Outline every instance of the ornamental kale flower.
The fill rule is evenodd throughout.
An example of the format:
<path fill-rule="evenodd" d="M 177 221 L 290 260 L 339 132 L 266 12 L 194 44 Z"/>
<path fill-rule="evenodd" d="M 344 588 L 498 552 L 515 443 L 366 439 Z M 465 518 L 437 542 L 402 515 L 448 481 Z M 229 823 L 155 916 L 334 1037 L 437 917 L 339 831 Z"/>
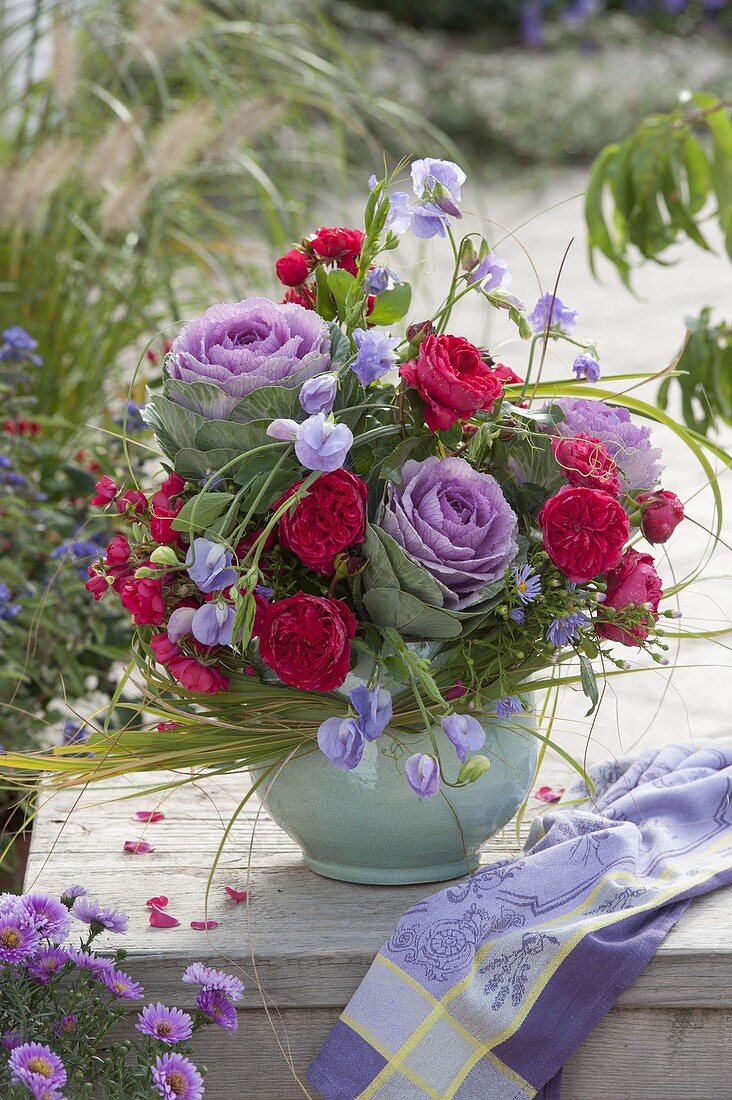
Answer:
<path fill-rule="evenodd" d="M 189 576 L 202 592 L 208 593 L 220 590 L 234 584 L 237 576 L 236 572 L 232 567 L 233 555 L 222 544 L 203 537 L 194 539 L 192 546 L 188 549 L 185 564 Z"/>
<path fill-rule="evenodd" d="M 15 964 L 25 961 L 34 954 L 39 944 L 39 935 L 26 914 L 22 909 L 17 912 L 8 911 L 0 915 L 0 962 Z"/>
<path fill-rule="evenodd" d="M 27 914 L 32 924 L 42 937 L 56 941 L 63 941 L 68 934 L 71 923 L 71 918 L 67 908 L 58 900 L 45 894 L 39 893 L 30 893 L 22 896 L 19 902 Z"/>
<path fill-rule="evenodd" d="M 504 497 L 500 487 L 492 476 L 475 470 L 463 459 L 452 457 L 441 459 L 432 456 L 421 462 L 409 460 L 402 469 L 403 488 L 391 486 L 381 526 L 408 554 L 428 571 L 440 585 L 446 607 L 458 610 L 479 600 L 481 589 L 499 580 L 517 553 L 517 519 Z"/>
<path fill-rule="evenodd" d="M 349 699 L 358 715 L 358 725 L 364 737 L 369 741 L 373 741 L 383 733 L 391 721 L 393 708 L 391 694 L 385 689 L 378 687 L 371 691 L 364 685 L 360 685 L 349 692 Z"/>
<path fill-rule="evenodd" d="M 218 990 L 225 994 L 232 1001 L 240 1000 L 244 991 L 244 986 L 241 980 L 227 973 L 207 966 L 199 961 L 188 966 L 182 976 L 182 981 L 189 984 L 199 985 L 207 989 Z"/>
<path fill-rule="evenodd" d="M 350 366 L 364 387 L 381 378 L 393 368 L 396 362 L 395 349 L 400 341 L 398 337 L 391 337 L 376 329 L 367 330 L 357 329 L 352 334 L 358 350 L 355 361 Z"/>
<path fill-rule="evenodd" d="M 237 1030 L 238 1023 L 237 1012 L 230 1000 L 222 991 L 204 987 L 197 996 L 196 1003 L 199 1010 L 211 1021 L 219 1027 L 226 1031 L 233 1032 Z"/>
<path fill-rule="evenodd" d="M 151 1074 L 153 1085 L 163 1100 L 202 1100 L 204 1092 L 202 1077 L 192 1062 L 177 1052 L 169 1052 L 156 1058 Z"/>
<path fill-rule="evenodd" d="M 601 376 L 601 369 L 598 360 L 588 352 L 584 352 L 578 356 L 573 362 L 572 369 L 578 379 L 584 378 L 589 382 L 594 383 L 598 382 Z"/>
<path fill-rule="evenodd" d="M 100 931 L 105 930 L 119 934 L 126 933 L 128 928 L 128 919 L 127 915 L 108 906 L 101 906 L 97 900 L 82 896 L 75 900 L 72 910 L 73 915 L 82 922 L 89 925 L 93 931 Z"/>
<path fill-rule="evenodd" d="M 468 752 L 478 750 L 484 746 L 486 734 L 483 727 L 477 719 L 467 714 L 452 714 L 443 718 L 441 722 L 443 731 L 455 747 L 457 756 L 461 763 L 465 762 Z"/>
<path fill-rule="evenodd" d="M 124 972 L 110 967 L 101 974 L 101 981 L 112 994 L 119 1000 L 141 1000 L 144 993 L 143 987 Z"/>
<path fill-rule="evenodd" d="M 213 305 L 198 318 L 188 323 L 174 342 L 166 363 L 170 377 L 187 383 L 206 382 L 218 388 L 221 396 L 207 407 L 193 397 L 181 397 L 180 391 L 170 395 L 173 400 L 208 417 L 226 418 L 238 401 L 254 391 L 267 386 L 296 387 L 306 380 L 328 369 L 330 362 L 330 335 L 325 323 L 316 312 L 293 303 L 277 304 L 264 298 L 250 298 L 237 303 Z"/>
<path fill-rule="evenodd" d="M 650 489 L 657 483 L 664 468 L 661 462 L 661 450 L 651 446 L 651 431 L 649 427 L 636 425 L 631 419 L 630 411 L 621 406 L 611 406 L 603 401 L 579 398 L 562 398 L 557 404 L 566 418 L 555 427 L 561 435 L 575 437 L 583 433 L 600 441 L 617 464 L 621 482 L 625 491 Z"/>
<path fill-rule="evenodd" d="M 469 282 L 473 284 L 481 283 L 481 289 L 488 293 L 510 285 L 512 277 L 508 269 L 507 261 L 490 252 L 484 260 L 471 270 L 468 276 Z"/>
<path fill-rule="evenodd" d="M 540 333 L 557 330 L 567 335 L 572 335 L 578 319 L 577 311 L 566 306 L 559 298 L 548 292 L 543 297 L 539 298 L 528 318 L 529 323 L 534 333 Z"/>
<path fill-rule="evenodd" d="M 413 791 L 421 798 L 433 797 L 439 790 L 440 776 L 440 770 L 438 761 L 432 755 L 416 753 L 408 758 L 405 764 L 405 771 L 408 782 Z"/>
<path fill-rule="evenodd" d="M 193 1022 L 190 1015 L 177 1008 L 168 1008 L 160 1003 L 147 1005 L 139 1014 L 136 1029 L 146 1035 L 171 1045 L 184 1041 L 192 1036 Z"/>
<path fill-rule="evenodd" d="M 45 1087 L 47 1096 L 53 1100 L 59 1088 L 63 1086 L 67 1078 L 66 1071 L 60 1058 L 45 1044 L 30 1042 L 16 1047 L 10 1055 L 8 1062 L 11 1074 L 11 1084 L 25 1086 L 34 1096 L 40 1098 L 44 1095 L 40 1086 Z"/>
<path fill-rule="evenodd" d="M 320 726 L 317 733 L 318 746 L 324 754 L 335 766 L 342 770 L 353 770 L 359 763 L 363 754 L 364 742 L 364 737 L 358 722 L 352 718 L 332 717 L 324 721 Z"/>

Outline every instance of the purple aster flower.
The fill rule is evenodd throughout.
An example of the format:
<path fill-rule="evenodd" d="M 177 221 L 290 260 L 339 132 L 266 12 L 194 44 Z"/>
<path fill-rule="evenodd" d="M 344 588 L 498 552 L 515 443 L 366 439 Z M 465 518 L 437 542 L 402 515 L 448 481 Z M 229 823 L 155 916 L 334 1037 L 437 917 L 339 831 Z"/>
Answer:
<path fill-rule="evenodd" d="M 22 1045 L 22 1038 L 19 1031 L 16 1029 L 10 1029 L 0 1033 L 0 1044 L 6 1050 L 11 1051 Z"/>
<path fill-rule="evenodd" d="M 461 216 L 458 204 L 461 200 L 461 189 L 467 178 L 465 173 L 455 162 L 432 158 L 426 158 L 412 162 L 411 173 L 414 194 L 420 199 L 433 199 L 446 214 L 457 217 Z"/>
<path fill-rule="evenodd" d="M 244 991 L 244 985 L 241 980 L 225 972 L 207 966 L 199 961 L 188 966 L 182 977 L 183 982 L 221 991 L 232 1001 L 237 1001 L 242 998 Z"/>
<path fill-rule="evenodd" d="M 28 974 L 36 982 L 42 985 L 48 984 L 59 972 L 68 961 L 69 956 L 66 949 L 58 946 L 46 946 L 37 953 L 28 965 Z"/>
<path fill-rule="evenodd" d="M 487 257 L 470 272 L 468 278 L 470 283 L 474 284 L 481 283 L 484 291 L 488 292 L 508 286 L 511 282 L 512 277 L 508 269 L 508 262 L 490 251 Z"/>
<path fill-rule="evenodd" d="M 202 644 L 212 646 L 219 645 L 230 646 L 232 641 L 233 626 L 236 613 L 232 604 L 222 600 L 216 600 L 204 604 L 196 610 L 192 619 L 192 634 Z"/>
<path fill-rule="evenodd" d="M 584 378 L 592 383 L 596 383 L 601 378 L 601 369 L 598 360 L 589 353 L 585 352 L 577 357 L 573 362 L 572 369 L 578 379 Z"/>
<path fill-rule="evenodd" d="M 204 987 L 199 993 L 196 999 L 196 1005 L 214 1024 L 227 1031 L 232 1032 L 237 1030 L 238 1022 L 237 1012 L 230 1000 L 222 991 Z"/>
<path fill-rule="evenodd" d="M 523 604 L 529 603 L 536 599 L 541 593 L 542 589 L 540 578 L 531 565 L 526 564 L 519 568 L 515 568 L 513 572 L 518 592 L 518 597 Z"/>
<path fill-rule="evenodd" d="M 41 893 L 28 893 L 21 898 L 21 904 L 33 925 L 42 937 L 59 941 L 64 940 L 68 934 L 71 923 L 71 918 L 67 908 L 57 899 Z"/>
<path fill-rule="evenodd" d="M 233 554 L 221 544 L 204 537 L 195 538 L 187 553 L 185 563 L 188 574 L 201 591 L 208 593 L 220 590 L 235 583 L 237 576 L 236 571 L 232 568 Z"/>
<path fill-rule="evenodd" d="M 421 461 L 408 460 L 402 468 L 403 487 L 391 486 L 380 526 L 415 560 L 433 576 L 440 586 L 446 607 L 458 610 L 479 600 L 481 589 L 501 579 L 517 552 L 517 519 L 504 497 L 498 482 L 490 475 L 474 470 L 466 460 L 455 457 L 441 459 L 433 456 Z"/>
<path fill-rule="evenodd" d="M 496 716 L 501 719 L 507 719 L 524 710 L 524 704 L 518 695 L 507 695 L 496 702 L 495 711 Z"/>
<path fill-rule="evenodd" d="M 330 362 L 330 335 L 327 326 L 317 313 L 293 303 L 277 304 L 264 298 L 250 298 L 237 303 L 213 305 L 200 317 L 188 323 L 174 342 L 165 363 L 170 377 L 187 383 L 206 382 L 218 388 L 220 395 L 212 402 L 202 401 L 199 395 L 181 397 L 178 391 L 171 395 L 173 400 L 207 417 L 225 419 L 239 400 L 262 387 L 275 385 L 291 389 L 329 368 Z"/>
<path fill-rule="evenodd" d="M 142 999 L 144 992 L 142 985 L 132 980 L 132 978 L 124 972 L 110 967 L 101 974 L 101 981 L 112 994 L 119 1000 L 137 1000 Z"/>
<path fill-rule="evenodd" d="M 101 906 L 97 900 L 82 896 L 75 900 L 72 910 L 73 915 L 82 922 L 89 925 L 94 932 L 105 930 L 119 934 L 127 933 L 128 925 L 128 919 L 127 915 L 110 907 Z"/>
<path fill-rule="evenodd" d="M 69 960 L 82 969 L 87 971 L 93 979 L 97 980 L 101 979 L 102 975 L 113 968 L 112 962 L 108 959 L 98 956 L 90 951 L 79 948 L 70 944 L 67 948 L 67 953 Z"/>
<path fill-rule="evenodd" d="M 138 1015 L 138 1022 L 134 1027 L 144 1034 L 160 1040 L 171 1045 L 189 1039 L 192 1034 L 193 1021 L 190 1015 L 177 1008 L 169 1008 L 160 1003 L 147 1005 Z"/>
<path fill-rule="evenodd" d="M 373 741 L 383 733 L 391 721 L 393 709 L 391 694 L 385 689 L 378 687 L 371 691 L 364 685 L 360 685 L 349 692 L 349 700 L 358 714 L 358 725 L 364 737 L 369 741 Z"/>
<path fill-rule="evenodd" d="M 65 889 L 61 896 L 61 903 L 68 907 L 78 897 L 86 896 L 88 892 L 86 888 L 79 884 L 73 884 Z"/>
<path fill-rule="evenodd" d="M 25 961 L 34 954 L 39 945 L 40 939 L 39 935 L 25 912 L 6 912 L 0 916 L 0 962 L 15 964 Z"/>
<path fill-rule="evenodd" d="M 405 764 L 405 771 L 408 782 L 411 787 L 420 798 L 432 797 L 439 791 L 440 770 L 438 761 L 431 755 L 416 753 L 408 758 Z"/>
<path fill-rule="evenodd" d="M 321 750 L 335 766 L 342 770 L 352 770 L 357 766 L 362 757 L 364 745 L 364 737 L 357 721 L 351 718 L 342 719 L 338 717 L 326 719 L 320 726 L 317 733 L 318 746 Z"/>
<path fill-rule="evenodd" d="M 300 404 L 304 411 L 310 415 L 331 412 L 337 392 L 337 376 L 332 373 L 325 373 L 316 376 L 306 381 L 301 388 L 299 396 Z"/>
<path fill-rule="evenodd" d="M 8 1062 L 12 1084 L 26 1086 L 37 1098 L 44 1095 L 37 1086 L 44 1086 L 48 1090 L 47 1094 L 50 1098 L 66 1082 L 67 1074 L 61 1059 L 47 1045 L 35 1042 L 29 1042 L 17 1047 L 11 1052 Z"/>
<path fill-rule="evenodd" d="M 524 625 L 526 618 L 525 612 L 520 608 L 515 608 L 509 611 L 509 617 L 511 620 L 519 625 Z"/>
<path fill-rule="evenodd" d="M 436 236 L 445 237 L 448 217 L 436 204 L 429 202 L 423 202 L 413 207 L 410 227 L 415 236 L 421 239 L 430 239 Z"/>
<path fill-rule="evenodd" d="M 549 327 L 549 331 L 557 330 L 567 335 L 572 335 L 578 319 L 577 311 L 565 306 L 562 300 L 548 292 L 543 297 L 539 298 L 528 318 L 529 323 L 534 333 L 544 333 Z"/>
<path fill-rule="evenodd" d="M 381 378 L 393 368 L 396 362 L 395 349 L 400 342 L 398 337 L 391 337 L 376 329 L 365 330 L 357 328 L 352 335 L 358 350 L 356 358 L 351 367 L 361 383 L 365 386 Z"/>
<path fill-rule="evenodd" d="M 368 289 L 370 293 L 376 295 L 400 282 L 398 275 L 394 270 L 388 267 L 375 267 L 368 273 L 367 277 Z"/>
<path fill-rule="evenodd" d="M 193 619 L 198 609 L 193 607 L 178 607 L 173 610 L 168 619 L 167 630 L 168 637 L 171 642 L 176 643 L 191 634 Z"/>
<path fill-rule="evenodd" d="M 579 631 L 590 624 L 590 617 L 584 610 L 571 611 L 568 615 L 555 618 L 547 629 L 546 636 L 549 642 L 556 647 L 562 647 L 574 641 Z"/>
<path fill-rule="evenodd" d="M 79 1023 L 79 1018 L 74 1014 L 67 1014 L 56 1022 L 53 1029 L 55 1035 L 62 1038 L 67 1035 L 72 1034 L 76 1031 Z"/>
<path fill-rule="evenodd" d="M 61 740 L 61 745 L 68 746 L 78 744 L 84 744 L 89 739 L 90 733 L 89 727 L 84 723 L 75 722 L 68 718 L 64 723 Z"/>
<path fill-rule="evenodd" d="M 563 436 L 574 437 L 583 433 L 600 440 L 617 465 L 622 486 L 626 491 L 650 489 L 657 483 L 664 468 L 660 449 L 651 447 L 651 431 L 649 427 L 636 425 L 631 419 L 630 411 L 621 406 L 612 406 L 600 400 L 578 398 L 564 398 L 556 403 L 564 415 L 564 420 L 556 425 L 556 431 Z"/>
<path fill-rule="evenodd" d="M 151 1071 L 153 1085 L 163 1100 L 200 1100 L 203 1096 L 203 1078 L 191 1061 L 177 1052 L 170 1052 L 157 1057 Z"/>
<path fill-rule="evenodd" d="M 452 714 L 443 718 L 441 722 L 443 731 L 455 747 L 457 756 L 461 763 L 465 761 L 469 751 L 476 751 L 483 747 L 486 736 L 484 728 L 478 720 L 468 714 Z"/>

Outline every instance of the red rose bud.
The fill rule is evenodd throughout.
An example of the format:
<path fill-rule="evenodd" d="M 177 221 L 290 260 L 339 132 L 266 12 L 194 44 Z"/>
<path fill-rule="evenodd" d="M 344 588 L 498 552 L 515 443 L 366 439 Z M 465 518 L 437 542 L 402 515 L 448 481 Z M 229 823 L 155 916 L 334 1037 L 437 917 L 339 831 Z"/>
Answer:
<path fill-rule="evenodd" d="M 368 492 L 365 482 L 347 470 L 339 469 L 321 475 L 311 487 L 306 497 L 280 519 L 279 531 L 281 543 L 296 555 L 304 565 L 316 572 L 328 575 L 333 574 L 335 554 L 363 541 L 365 532 L 365 503 Z M 302 480 L 291 487 L 272 507 L 275 511 L 302 485 Z"/>
<path fill-rule="evenodd" d="M 427 336 L 420 346 L 417 359 L 404 364 L 399 371 L 409 385 L 415 388 L 425 403 L 424 416 L 430 431 L 446 430 L 459 420 L 470 419 L 478 410 L 491 411 L 504 392 L 501 380 L 484 361 L 480 351 L 466 339 L 449 335 Z"/>
<path fill-rule="evenodd" d="M 96 494 L 92 499 L 90 503 L 94 506 L 105 506 L 113 501 L 119 492 L 119 488 L 115 481 L 110 477 L 105 475 L 95 484 Z"/>
<path fill-rule="evenodd" d="M 169 673 L 187 690 L 199 693 L 212 695 L 229 688 L 230 680 L 215 668 L 201 663 L 195 659 L 181 655 L 172 659 L 167 666 Z"/>
<path fill-rule="evenodd" d="M 313 251 L 320 257 L 324 259 L 342 259 L 350 255 L 360 255 L 364 235 L 363 231 L 342 227 L 328 228 L 323 226 L 316 233 L 309 243 Z"/>
<path fill-rule="evenodd" d="M 129 489 L 117 499 L 117 509 L 120 514 L 131 516 L 133 514 L 142 515 L 147 511 L 148 505 L 147 499 L 141 491 L 133 489 Z"/>
<path fill-rule="evenodd" d="M 310 273 L 310 267 L 304 253 L 301 250 L 294 248 L 276 261 L 275 269 L 277 277 L 282 284 L 289 287 L 296 287 L 305 282 Z"/>
<path fill-rule="evenodd" d="M 576 437 L 570 438 L 558 436 L 551 439 L 551 445 L 554 456 L 569 484 L 602 490 L 617 498 L 621 492 L 621 485 L 617 472 L 617 465 L 600 440 L 580 432 Z"/>
<path fill-rule="evenodd" d="M 154 349 L 150 348 L 146 352 L 146 356 L 149 362 L 155 364 L 158 358 L 157 354 Z"/>
<path fill-rule="evenodd" d="M 116 535 L 109 544 L 106 551 L 105 562 L 109 573 L 115 576 L 125 573 L 130 572 L 129 566 L 130 556 L 130 546 L 126 538 L 122 535 Z"/>
<path fill-rule="evenodd" d="M 608 493 L 592 488 L 565 486 L 545 503 L 538 518 L 543 534 L 543 542 L 551 560 L 572 582 L 583 584 L 619 565 L 629 533 L 629 518 L 622 506 Z"/>
<path fill-rule="evenodd" d="M 85 582 L 86 589 L 93 595 L 95 600 L 100 601 L 108 590 L 109 586 L 105 577 L 98 572 L 95 565 L 90 565 L 87 571 L 90 579 Z"/>
<path fill-rule="evenodd" d="M 297 288 L 290 288 L 286 293 L 283 299 L 283 304 L 294 303 L 306 309 L 315 310 L 316 297 L 315 292 L 308 287 L 304 285 Z"/>
<path fill-rule="evenodd" d="M 409 342 L 416 346 L 429 336 L 432 336 L 436 334 L 434 326 L 431 320 L 426 320 L 421 322 L 410 324 L 406 331 L 406 335 Z"/>
<path fill-rule="evenodd" d="M 641 523 L 641 530 L 648 541 L 653 544 L 661 544 L 666 542 L 671 536 L 675 529 L 685 516 L 683 505 L 677 495 L 670 491 L 658 490 L 639 494 L 637 499 L 639 504 L 644 506 Z"/>
<path fill-rule="evenodd" d="M 180 539 L 181 533 L 173 529 L 172 523 L 182 509 L 184 501 L 178 499 L 173 502 L 165 492 L 159 491 L 153 495 L 151 504 L 150 523 L 150 531 L 151 537 L 161 544 L 170 544 L 175 543 Z"/>
<path fill-rule="evenodd" d="M 136 625 L 161 625 L 165 617 L 165 603 L 162 590 L 162 580 L 151 577 L 139 577 L 131 576 L 123 579 L 120 584 L 118 590 L 122 604 L 131 614 Z"/>
<path fill-rule="evenodd" d="M 157 664 L 166 665 L 175 658 L 181 656 L 181 651 L 178 645 L 171 641 L 166 633 L 160 633 L 153 636 L 150 641 L 150 645 L 154 653 Z"/>
<path fill-rule="evenodd" d="M 350 640 L 355 634 L 356 618 L 343 601 L 299 593 L 268 605 L 260 639 L 260 656 L 285 684 L 305 690 L 330 691 L 342 684 L 350 670 Z"/>
<path fill-rule="evenodd" d="M 606 598 L 598 614 L 602 615 L 602 608 L 612 608 L 618 611 L 643 605 L 648 607 L 648 613 L 640 623 L 627 630 L 617 624 L 600 620 L 596 625 L 596 631 L 601 637 L 627 645 L 636 647 L 647 638 L 650 629 L 658 617 L 658 608 L 662 593 L 662 585 L 655 568 L 653 556 L 628 548 L 619 565 L 606 575 Z"/>

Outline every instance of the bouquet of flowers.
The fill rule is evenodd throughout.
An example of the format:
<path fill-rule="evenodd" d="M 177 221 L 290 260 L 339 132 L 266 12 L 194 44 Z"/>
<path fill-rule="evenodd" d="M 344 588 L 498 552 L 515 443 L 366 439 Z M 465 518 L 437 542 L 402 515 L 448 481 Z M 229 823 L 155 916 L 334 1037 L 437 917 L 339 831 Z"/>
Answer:
<path fill-rule="evenodd" d="M 54 761 L 85 778 L 160 766 L 275 769 L 298 753 L 319 751 L 341 772 L 357 770 L 367 746 L 375 741 L 400 764 L 402 778 L 421 800 L 479 782 L 491 762 L 482 751 L 490 723 L 509 723 L 530 708 L 532 691 L 578 682 L 594 708 L 598 700 L 597 676 L 619 673 L 627 664 L 614 642 L 665 664 L 669 617 L 651 548 L 666 541 L 685 515 L 678 497 L 660 484 L 663 465 L 648 422 L 661 421 L 683 438 L 713 483 L 704 441 L 634 395 L 602 387 L 595 345 L 575 336 L 577 314 L 554 293 L 544 294 L 530 311 L 511 291 L 508 266 L 479 232 L 457 237 L 464 172 L 453 162 L 425 158 L 411 163 L 412 196 L 400 189 L 396 174 L 370 182 L 363 229 L 319 228 L 277 261 L 276 274 L 287 289 L 280 304 L 259 297 L 213 306 L 183 327 L 164 359 L 162 388 L 151 396 L 143 414 L 163 451 L 164 476 L 152 492 L 101 478 L 93 501 L 124 524 L 91 570 L 87 586 L 96 598 L 119 600 L 135 624 L 134 655 L 145 713 L 156 720 L 141 729 L 91 735 L 88 757 Z M 451 252 L 451 272 L 429 317 L 400 326 L 410 312 L 411 288 L 386 261 L 406 234 L 444 238 Z M 488 309 L 504 312 L 530 347 L 525 377 L 451 328 L 452 309 L 465 295 L 479 295 Z M 541 376 L 549 341 L 569 347 L 573 371 L 556 383 Z"/>

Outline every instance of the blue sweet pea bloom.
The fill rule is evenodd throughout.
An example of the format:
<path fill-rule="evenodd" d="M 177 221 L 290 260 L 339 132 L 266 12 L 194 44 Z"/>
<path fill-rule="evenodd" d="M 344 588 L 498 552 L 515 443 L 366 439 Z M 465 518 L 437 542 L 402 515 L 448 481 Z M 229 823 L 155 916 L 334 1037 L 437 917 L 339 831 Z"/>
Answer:
<path fill-rule="evenodd" d="M 336 423 L 329 419 L 321 412 L 310 417 L 298 426 L 295 442 L 295 452 L 299 461 L 308 470 L 330 472 L 342 467 L 353 442 L 353 434 L 346 425 Z"/>
<path fill-rule="evenodd" d="M 412 223 L 412 210 L 410 206 L 408 193 L 404 192 L 391 192 L 389 196 L 390 206 L 384 225 L 385 230 L 392 232 L 398 236 L 402 236 L 410 227 Z"/>
<path fill-rule="evenodd" d="M 575 359 L 573 364 L 572 369 L 578 379 L 583 378 L 587 379 L 590 383 L 595 383 L 600 380 L 601 372 L 600 364 L 597 359 L 589 353 L 584 352 Z"/>
<path fill-rule="evenodd" d="M 508 269 L 508 262 L 491 251 L 486 258 L 471 271 L 468 277 L 470 284 L 482 284 L 481 289 L 488 292 L 508 286 L 511 282 L 512 277 Z"/>
<path fill-rule="evenodd" d="M 300 390 L 299 399 L 301 406 L 305 412 L 311 415 L 319 413 L 328 413 L 332 410 L 337 392 L 337 379 L 334 373 L 325 373 L 316 376 L 306 381 Z"/>
<path fill-rule="evenodd" d="M 421 798 L 433 797 L 439 791 L 440 777 L 439 762 L 432 755 L 416 753 L 408 758 L 405 764 L 405 771 L 408 782 L 413 791 Z"/>
<path fill-rule="evenodd" d="M 381 735 L 389 724 L 393 711 L 391 694 L 385 689 L 378 687 L 371 692 L 365 685 L 360 685 L 349 693 L 349 699 L 358 715 L 358 725 L 364 737 L 369 741 L 373 741 Z"/>
<path fill-rule="evenodd" d="M 426 158 L 412 162 L 411 173 L 414 193 L 419 198 L 431 197 L 437 192 L 436 202 L 446 214 L 459 217 L 460 213 L 458 205 L 461 199 L 461 188 L 466 180 L 466 174 L 455 162 L 432 158 Z"/>
<path fill-rule="evenodd" d="M 445 237 L 448 220 L 447 216 L 434 202 L 425 202 L 416 205 L 412 210 L 411 230 L 419 239 L 429 239 L 436 236 Z"/>
<path fill-rule="evenodd" d="M 363 754 L 364 742 L 363 734 L 355 719 L 334 717 L 324 721 L 319 727 L 317 735 L 318 746 L 327 758 L 337 767 L 342 770 L 351 770 L 357 766 Z"/>
<path fill-rule="evenodd" d="M 559 331 L 570 336 L 576 327 L 579 312 L 564 305 L 561 299 L 548 292 L 539 299 L 527 319 L 534 333 L 542 333 L 546 331 Z"/>
<path fill-rule="evenodd" d="M 369 293 L 376 295 L 389 288 L 400 281 L 396 272 L 392 269 L 388 267 L 376 267 L 369 272 L 367 277 Z"/>
<path fill-rule="evenodd" d="M 218 600 L 204 604 L 195 611 L 191 621 L 191 630 L 196 640 L 205 645 L 212 646 L 219 645 L 230 646 L 232 641 L 233 624 L 236 612 L 233 605 L 222 600 Z"/>
<path fill-rule="evenodd" d="M 176 643 L 191 633 L 193 620 L 197 609 L 192 607 L 177 607 L 170 615 L 167 626 L 167 631 L 168 637 L 171 642 Z"/>
<path fill-rule="evenodd" d="M 207 593 L 220 590 L 233 584 L 237 575 L 232 566 L 233 555 L 221 544 L 204 537 L 195 538 L 187 554 L 185 563 L 188 574 L 201 591 Z"/>
<path fill-rule="evenodd" d="M 458 758 L 461 762 L 465 761 L 469 751 L 476 751 L 483 747 L 486 735 L 483 727 L 477 719 L 467 714 L 452 714 L 443 718 L 441 722 L 443 731 L 455 747 Z"/>
<path fill-rule="evenodd" d="M 400 342 L 398 337 L 391 337 L 376 329 L 365 330 L 357 328 L 352 335 L 358 350 L 356 360 L 351 364 L 351 368 L 364 386 L 368 385 L 382 377 L 392 369 L 396 362 L 395 349 Z"/>

